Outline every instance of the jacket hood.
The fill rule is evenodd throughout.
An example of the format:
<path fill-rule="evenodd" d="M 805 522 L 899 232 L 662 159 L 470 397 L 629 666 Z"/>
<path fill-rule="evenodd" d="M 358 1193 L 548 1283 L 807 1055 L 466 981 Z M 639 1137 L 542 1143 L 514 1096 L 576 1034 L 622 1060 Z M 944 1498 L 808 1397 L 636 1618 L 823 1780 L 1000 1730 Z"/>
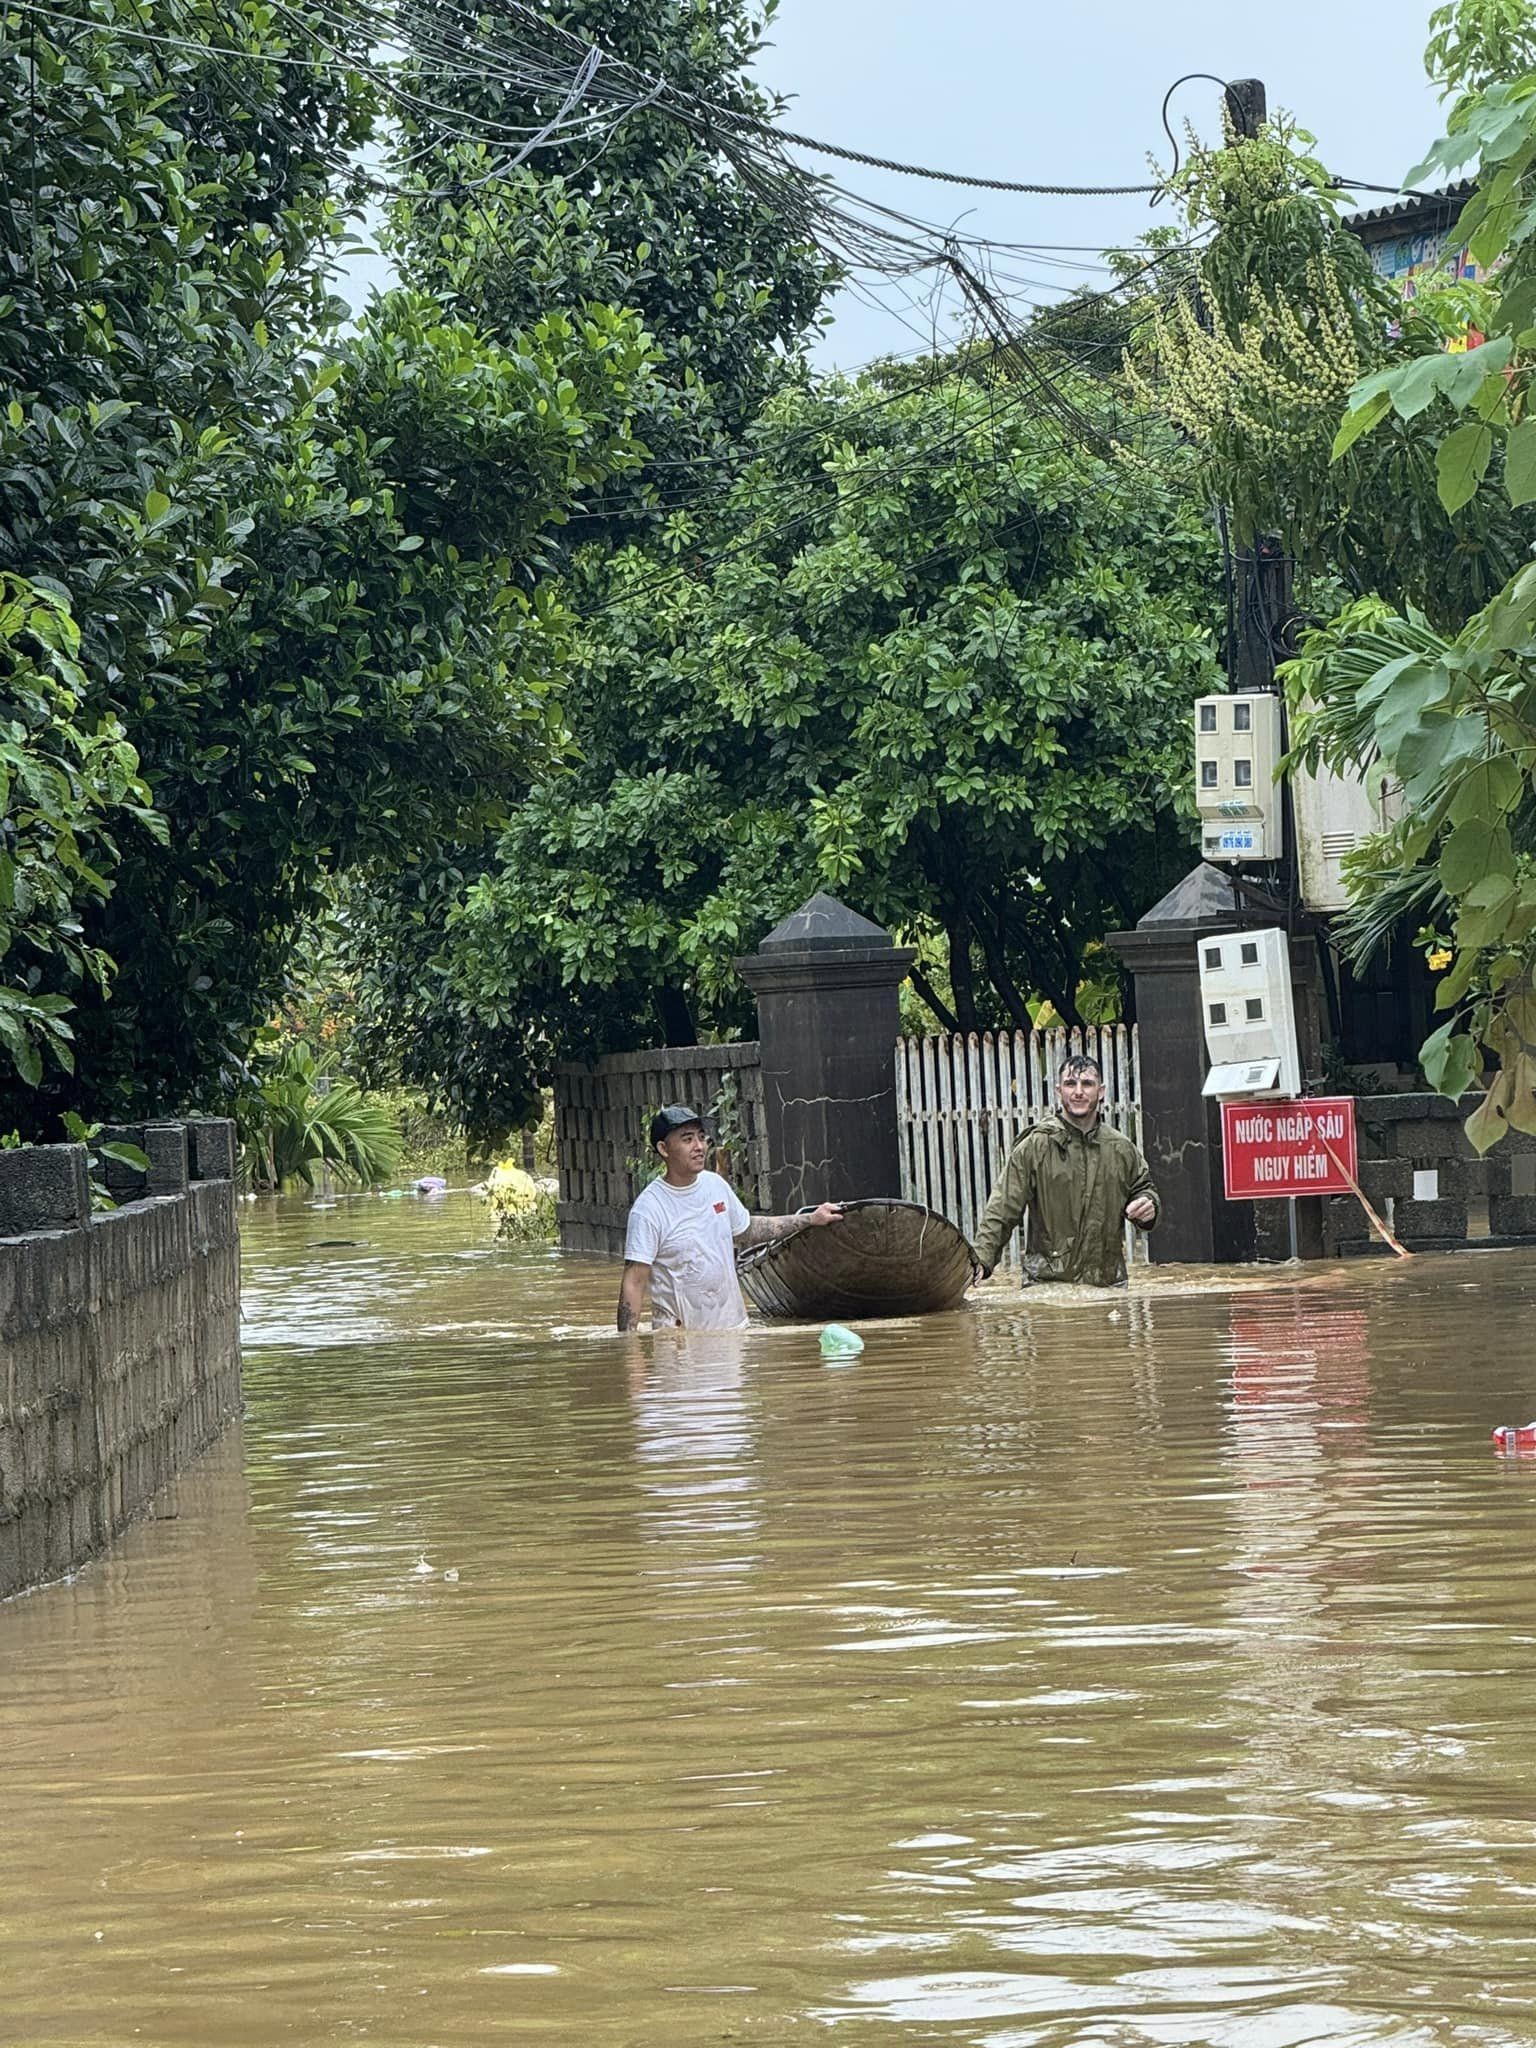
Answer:
<path fill-rule="evenodd" d="M 1101 1111 L 1091 1131 L 1085 1132 L 1070 1124 L 1062 1113 L 1055 1111 L 1040 1119 L 1034 1128 L 1047 1134 L 1060 1146 L 1066 1147 L 1073 1139 L 1085 1140 L 1095 1135 L 1104 1128 L 1104 1119 Z"/>

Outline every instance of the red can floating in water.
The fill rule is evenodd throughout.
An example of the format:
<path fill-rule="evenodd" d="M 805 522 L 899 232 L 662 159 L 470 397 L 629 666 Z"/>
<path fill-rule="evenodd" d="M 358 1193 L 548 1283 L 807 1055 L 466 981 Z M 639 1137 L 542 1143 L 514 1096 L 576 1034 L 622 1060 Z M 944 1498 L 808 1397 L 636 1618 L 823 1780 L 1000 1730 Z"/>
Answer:
<path fill-rule="evenodd" d="M 1522 1426 L 1498 1426 L 1492 1432 L 1492 1441 L 1499 1450 L 1506 1452 L 1529 1451 L 1536 1452 L 1536 1421 Z"/>

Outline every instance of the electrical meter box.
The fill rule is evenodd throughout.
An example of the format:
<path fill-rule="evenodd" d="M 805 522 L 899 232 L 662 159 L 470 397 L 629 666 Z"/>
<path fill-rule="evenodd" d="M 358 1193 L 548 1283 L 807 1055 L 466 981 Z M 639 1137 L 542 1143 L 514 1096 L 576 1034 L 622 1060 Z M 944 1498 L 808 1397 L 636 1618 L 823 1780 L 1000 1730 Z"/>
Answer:
<path fill-rule="evenodd" d="M 1196 801 L 1201 822 L 1202 854 L 1207 862 L 1236 865 L 1278 861 L 1284 854 L 1281 788 L 1274 775 L 1283 750 L 1281 702 L 1269 693 L 1208 696 L 1195 702 Z"/>
<path fill-rule="evenodd" d="M 1204 1036 L 1211 1065 L 1202 1093 L 1217 1098 L 1273 1097 L 1294 1098 L 1302 1093 L 1288 943 L 1284 929 L 1274 928 L 1201 938 L 1197 950 Z"/>
<path fill-rule="evenodd" d="M 1302 901 L 1309 910 L 1335 913 L 1349 906 L 1343 877 L 1343 858 L 1366 838 L 1386 829 L 1402 816 L 1401 789 L 1378 762 L 1349 780 L 1323 767 L 1314 774 L 1297 773 L 1292 781 L 1297 861 Z"/>

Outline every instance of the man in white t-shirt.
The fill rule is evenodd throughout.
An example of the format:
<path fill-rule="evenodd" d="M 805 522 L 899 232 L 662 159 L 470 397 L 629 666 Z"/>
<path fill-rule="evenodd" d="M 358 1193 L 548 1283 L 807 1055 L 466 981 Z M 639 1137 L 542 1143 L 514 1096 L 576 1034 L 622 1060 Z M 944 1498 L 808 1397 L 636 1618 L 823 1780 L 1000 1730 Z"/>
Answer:
<path fill-rule="evenodd" d="M 650 1289 L 653 1328 L 728 1329 L 744 1327 L 747 1319 L 735 1268 L 735 1252 L 804 1228 L 835 1223 L 843 1213 L 837 1203 L 825 1203 L 806 1215 L 752 1218 L 726 1179 L 705 1169 L 710 1141 L 703 1116 L 689 1107 L 673 1104 L 659 1111 L 650 1123 L 650 1143 L 664 1163 L 664 1172 L 644 1188 L 629 1212 L 617 1322 L 620 1331 L 637 1329 L 647 1285 Z"/>

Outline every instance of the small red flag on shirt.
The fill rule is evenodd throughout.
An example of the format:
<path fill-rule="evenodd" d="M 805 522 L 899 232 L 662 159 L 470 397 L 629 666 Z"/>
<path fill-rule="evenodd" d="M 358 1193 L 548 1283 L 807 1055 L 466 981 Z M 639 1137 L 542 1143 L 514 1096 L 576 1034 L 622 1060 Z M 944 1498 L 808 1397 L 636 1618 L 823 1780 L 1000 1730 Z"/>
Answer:
<path fill-rule="evenodd" d="M 725 1213 L 726 1205 L 724 1201 L 718 1201 L 713 1205 L 715 1213 Z"/>

